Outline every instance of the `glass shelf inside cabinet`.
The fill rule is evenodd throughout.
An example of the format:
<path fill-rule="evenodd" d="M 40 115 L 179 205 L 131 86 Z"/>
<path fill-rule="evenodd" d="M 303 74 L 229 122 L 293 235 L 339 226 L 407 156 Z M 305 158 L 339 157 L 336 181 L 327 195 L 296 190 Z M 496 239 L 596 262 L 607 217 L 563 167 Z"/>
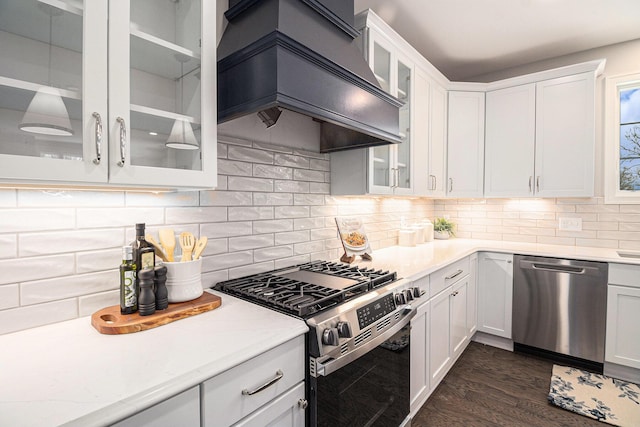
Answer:
<path fill-rule="evenodd" d="M 75 0 L 2 0 L 0 4 L 0 111 L 0 155 L 26 156 L 70 160 L 83 160 L 82 134 L 82 62 L 83 18 L 82 2 Z M 59 122 L 66 122 L 62 127 Z"/>

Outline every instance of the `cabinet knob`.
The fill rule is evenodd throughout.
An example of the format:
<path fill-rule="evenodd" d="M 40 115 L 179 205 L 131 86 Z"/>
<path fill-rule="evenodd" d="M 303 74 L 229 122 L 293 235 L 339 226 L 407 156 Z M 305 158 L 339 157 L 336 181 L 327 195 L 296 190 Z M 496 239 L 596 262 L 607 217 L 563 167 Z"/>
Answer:
<path fill-rule="evenodd" d="M 459 291 L 455 291 L 450 295 L 454 297 L 458 295 Z"/>

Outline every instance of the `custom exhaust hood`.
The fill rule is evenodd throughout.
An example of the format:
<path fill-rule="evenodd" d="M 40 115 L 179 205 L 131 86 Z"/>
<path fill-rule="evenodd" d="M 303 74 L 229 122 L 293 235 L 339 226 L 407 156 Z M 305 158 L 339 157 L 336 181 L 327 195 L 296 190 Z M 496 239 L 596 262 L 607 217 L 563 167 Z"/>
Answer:
<path fill-rule="evenodd" d="M 402 142 L 399 132 L 399 109 L 403 103 L 382 90 L 357 45 L 356 39 L 360 34 L 354 27 L 353 0 L 229 0 L 229 8 L 225 14 L 229 22 L 218 47 L 218 124 L 250 114 L 257 114 L 268 128 L 276 124 L 282 108 L 309 116 L 320 123 L 320 152 L 328 152 Z"/>

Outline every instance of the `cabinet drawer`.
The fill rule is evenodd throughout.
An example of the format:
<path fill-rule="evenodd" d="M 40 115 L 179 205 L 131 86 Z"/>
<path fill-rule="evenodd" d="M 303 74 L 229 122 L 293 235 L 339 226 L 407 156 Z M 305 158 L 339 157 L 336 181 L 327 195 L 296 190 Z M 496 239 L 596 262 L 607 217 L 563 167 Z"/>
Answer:
<path fill-rule="evenodd" d="M 300 336 L 239 365 L 206 381 L 202 384 L 203 426 L 212 426 L 231 425 L 253 412 L 257 409 L 276 398 L 304 380 L 304 337 Z M 269 386 L 251 395 L 242 394 L 244 390 L 252 392 L 276 378 L 281 373 L 282 377 Z"/>
<path fill-rule="evenodd" d="M 430 275 L 430 295 L 433 297 L 449 286 L 470 273 L 470 268 L 469 257 L 466 257 L 450 265 L 435 272 Z"/>
<path fill-rule="evenodd" d="M 608 283 L 611 284 L 640 288 L 640 265 L 621 264 L 609 263 L 609 273 Z"/>

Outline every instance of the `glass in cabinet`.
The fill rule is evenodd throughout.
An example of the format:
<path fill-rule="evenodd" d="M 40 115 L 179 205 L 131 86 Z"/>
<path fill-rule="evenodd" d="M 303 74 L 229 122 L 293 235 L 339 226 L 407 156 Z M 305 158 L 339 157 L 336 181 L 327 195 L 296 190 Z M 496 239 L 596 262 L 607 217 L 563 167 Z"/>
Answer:
<path fill-rule="evenodd" d="M 411 152 L 411 105 L 413 65 L 395 49 L 389 41 L 373 29 L 369 27 L 369 63 L 382 89 L 406 103 L 400 110 L 399 124 L 402 143 L 395 145 L 385 145 L 369 149 L 369 167 L 370 173 L 369 192 L 375 194 L 408 194 L 412 193 Z"/>
<path fill-rule="evenodd" d="M 124 185 L 163 187 L 212 187 L 216 185 L 215 50 L 201 47 L 201 40 L 215 40 L 215 24 L 202 26 L 202 22 L 215 22 L 215 6 L 199 0 L 132 1 L 64 0 L 8 0 L 1 3 L 0 32 L 3 38 L 23 37 L 12 44 L 1 43 L 0 55 L 13 59 L 21 68 L 12 65 L 0 66 L 0 89 L 36 93 L 41 86 L 60 92 L 69 116 L 71 135 L 46 135 L 27 132 L 19 126 L 25 121 L 30 93 L 12 101 L 9 115 L 4 104 L 0 128 L 0 166 L 15 164 L 11 169 L 2 169 L 2 181 Z M 32 25 L 18 25 L 26 34 L 17 34 L 10 21 L 28 21 Z"/>

